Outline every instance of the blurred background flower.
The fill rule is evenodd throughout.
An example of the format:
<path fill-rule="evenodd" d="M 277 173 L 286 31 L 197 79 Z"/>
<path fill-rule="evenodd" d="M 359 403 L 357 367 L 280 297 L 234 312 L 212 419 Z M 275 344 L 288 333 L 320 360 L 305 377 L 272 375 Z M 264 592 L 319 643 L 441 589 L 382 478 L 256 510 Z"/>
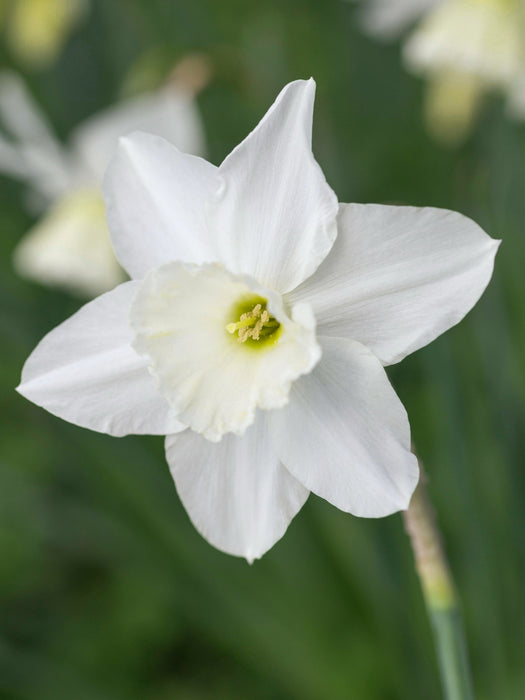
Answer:
<path fill-rule="evenodd" d="M 41 68 L 55 61 L 60 53 L 62 47 L 75 27 L 85 16 L 89 7 L 89 0 L 2 0 L 0 7 L 0 22 L 2 23 L 7 45 L 14 57 L 27 66 Z"/>
<path fill-rule="evenodd" d="M 14 393 L 24 360 L 43 335 L 80 307 L 81 300 L 18 276 L 11 263 L 14 250 L 35 219 L 27 205 L 27 183 L 9 176 L 0 178 L 0 446 L 0 696 L 6 700 L 398 700 L 441 700 L 431 632 L 400 516 L 374 521 L 355 520 L 312 496 L 281 542 L 252 567 L 213 550 L 194 530 L 176 496 L 158 439 L 133 437 L 118 440 L 64 424 Z M 525 126 L 509 119 L 502 91 L 491 91 L 465 142 L 446 150 L 429 137 L 421 119 L 426 84 L 403 68 L 396 42 L 379 42 L 362 32 L 357 5 L 339 0 L 220 0 L 90 0 L 90 11 L 70 34 L 54 64 L 34 72 L 21 67 L 3 38 L 0 55 L 4 69 L 18 72 L 62 145 L 86 119 L 141 91 L 152 92 L 173 65 L 191 51 L 208 55 L 214 76 L 195 99 L 205 127 L 208 159 L 217 165 L 256 123 L 284 83 L 313 75 L 318 82 L 313 139 L 314 154 L 341 201 L 397 203 L 452 208 L 472 217 L 494 238 L 503 238 L 491 286 L 462 324 L 388 372 L 410 416 L 413 440 L 425 465 L 463 606 L 478 700 L 521 700 L 525 695 L 524 515 L 525 489 Z"/>
<path fill-rule="evenodd" d="M 194 101 L 193 71 L 200 69 L 197 56 L 176 68 L 169 81 L 155 91 L 128 99 L 88 119 L 74 129 L 67 147 L 59 142 L 20 78 L 14 74 L 0 75 L 0 114 L 11 138 L 0 139 L 0 170 L 25 182 L 29 189 L 28 203 L 35 208 L 44 207 L 43 216 L 18 245 L 14 253 L 15 266 L 19 272 L 42 283 L 59 285 L 85 296 L 95 296 L 110 289 L 126 278 L 114 256 L 107 229 L 101 187 L 106 166 L 114 152 L 120 136 L 136 130 L 142 130 L 163 136 L 183 151 L 202 155 L 204 151 L 204 138 L 201 120 Z"/>
<path fill-rule="evenodd" d="M 364 0 L 363 24 L 373 34 L 388 37 L 395 36 L 417 19 L 416 27 L 404 41 L 403 58 L 408 69 L 426 78 L 425 119 L 430 132 L 440 142 L 453 144 L 463 140 L 471 127 L 483 96 L 489 91 L 499 91 L 506 97 L 510 116 L 520 119 L 525 118 L 525 5 L 522 0 L 387 0 Z"/>
<path fill-rule="evenodd" d="M 444 0 L 354 0 L 363 3 L 361 19 L 364 27 L 372 34 L 384 38 L 395 38 L 423 15 L 438 6 Z"/>

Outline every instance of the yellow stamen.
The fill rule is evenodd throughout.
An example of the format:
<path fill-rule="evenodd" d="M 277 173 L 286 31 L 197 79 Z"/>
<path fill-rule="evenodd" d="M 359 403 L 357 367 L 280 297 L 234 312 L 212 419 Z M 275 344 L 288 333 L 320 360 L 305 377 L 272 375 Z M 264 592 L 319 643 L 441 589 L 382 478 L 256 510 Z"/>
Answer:
<path fill-rule="evenodd" d="M 245 343 L 248 339 L 259 340 L 262 336 L 267 336 L 274 332 L 280 325 L 269 313 L 266 309 L 263 310 L 262 305 L 258 302 L 251 311 L 242 314 L 239 321 L 235 323 L 230 323 L 226 326 L 226 330 L 231 334 L 238 332 L 238 342 Z"/>

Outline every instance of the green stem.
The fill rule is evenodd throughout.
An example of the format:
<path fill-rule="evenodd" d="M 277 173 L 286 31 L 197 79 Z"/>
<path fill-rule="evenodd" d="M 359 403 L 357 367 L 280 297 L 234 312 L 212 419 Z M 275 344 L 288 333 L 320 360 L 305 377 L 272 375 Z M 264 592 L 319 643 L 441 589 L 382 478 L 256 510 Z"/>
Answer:
<path fill-rule="evenodd" d="M 445 700 L 474 700 L 474 695 L 458 599 L 452 577 L 441 542 L 441 538 L 434 511 L 427 492 L 425 475 L 422 470 L 420 482 L 413 496 L 408 510 L 404 512 L 405 527 L 410 538 L 415 558 L 416 569 L 419 576 L 428 613 L 431 621 L 439 664 Z"/>

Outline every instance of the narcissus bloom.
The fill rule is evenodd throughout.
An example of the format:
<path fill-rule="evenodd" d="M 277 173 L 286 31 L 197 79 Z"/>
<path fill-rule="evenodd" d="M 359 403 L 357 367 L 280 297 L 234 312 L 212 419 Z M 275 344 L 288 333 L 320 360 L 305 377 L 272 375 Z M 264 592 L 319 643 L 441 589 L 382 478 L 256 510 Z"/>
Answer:
<path fill-rule="evenodd" d="M 90 303 L 43 339 L 24 366 L 19 392 L 56 415 L 81 426 L 119 436 L 131 433 L 167 434 L 166 455 L 179 494 L 196 528 L 220 550 L 254 560 L 281 537 L 311 491 L 357 516 L 381 517 L 407 507 L 418 478 L 418 464 L 410 449 L 410 432 L 406 414 L 382 367 L 398 361 L 458 322 L 477 300 L 489 281 L 498 244 L 467 218 L 446 210 L 338 203 L 311 152 L 311 130 L 315 85 L 312 80 L 289 83 L 255 130 L 217 167 L 199 158 L 182 153 L 161 138 L 138 132 L 124 139 L 106 177 L 105 188 L 109 225 L 118 259 L 133 279 Z"/>
<path fill-rule="evenodd" d="M 488 91 L 498 90 L 504 94 L 508 102 L 511 115 L 517 118 L 525 118 L 525 3 L 521 0 L 365 0 L 364 24 L 372 32 L 383 36 L 394 35 L 419 16 L 419 21 L 404 45 L 404 60 L 409 69 L 427 78 L 426 119 L 431 132 L 439 139 L 445 141 L 458 141 L 463 137 L 471 124 L 482 96 Z"/>
<path fill-rule="evenodd" d="M 14 256 L 15 267 L 20 274 L 44 284 L 59 286 L 86 297 L 93 297 L 112 288 L 124 280 L 125 276 L 114 255 L 107 228 L 101 186 L 106 167 L 116 148 L 118 138 L 137 128 L 144 129 L 167 138 L 181 148 L 191 153 L 203 154 L 204 140 L 202 124 L 193 93 L 182 84 L 169 84 L 158 90 L 129 99 L 89 118 L 75 129 L 67 147 L 60 143 L 19 77 L 12 73 L 2 73 L 0 77 L 0 116 L 5 127 L 5 135 L 0 134 L 0 172 L 27 183 L 30 209 L 42 216 L 17 246 Z"/>

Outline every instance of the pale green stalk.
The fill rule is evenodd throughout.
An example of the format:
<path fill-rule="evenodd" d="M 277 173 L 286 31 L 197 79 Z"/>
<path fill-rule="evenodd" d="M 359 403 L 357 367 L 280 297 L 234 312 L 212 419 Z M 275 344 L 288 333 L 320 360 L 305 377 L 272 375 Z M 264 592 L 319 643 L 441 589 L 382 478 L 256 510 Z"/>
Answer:
<path fill-rule="evenodd" d="M 431 620 L 441 676 L 445 700 L 474 700 L 474 695 L 458 599 L 452 577 L 444 551 L 434 511 L 427 492 L 425 475 L 422 470 L 420 482 L 413 496 L 408 510 L 404 512 L 405 527 L 410 538 L 415 558 L 416 569 L 419 576 L 428 613 Z"/>

